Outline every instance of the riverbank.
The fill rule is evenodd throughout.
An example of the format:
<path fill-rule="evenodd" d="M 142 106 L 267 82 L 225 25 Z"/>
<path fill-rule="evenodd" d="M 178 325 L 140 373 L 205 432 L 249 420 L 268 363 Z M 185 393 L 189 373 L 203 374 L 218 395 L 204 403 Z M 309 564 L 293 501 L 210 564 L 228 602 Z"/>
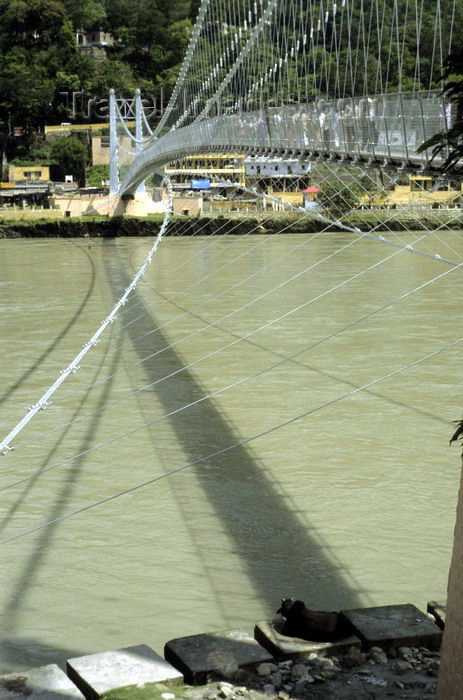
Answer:
<path fill-rule="evenodd" d="M 159 231 L 164 215 L 151 215 L 147 217 L 125 217 L 121 218 L 87 217 L 64 219 L 40 219 L 36 221 L 16 221 L 0 220 L 0 239 L 33 238 L 60 238 L 138 236 L 155 236 Z M 166 234 L 171 236 L 208 235 L 278 234 L 282 232 L 297 233 L 315 233 L 323 231 L 327 228 L 327 224 L 317 219 L 290 214 L 280 215 L 272 214 L 271 218 L 263 215 L 251 217 L 238 215 L 206 216 L 199 218 L 172 217 Z M 366 232 L 371 231 L 379 232 L 396 231 L 431 230 L 441 226 L 455 230 L 461 229 L 461 217 L 456 219 L 455 210 L 444 211 L 430 210 L 413 215 L 409 212 L 396 214 L 391 220 L 391 211 L 383 210 L 375 212 L 364 210 L 340 220 L 343 225 Z M 344 228 L 334 225 L 329 227 L 330 231 L 342 231 Z"/>
<path fill-rule="evenodd" d="M 445 603 L 428 602 L 428 615 L 411 604 L 356 609 L 341 611 L 340 616 L 350 626 L 345 637 L 330 642 L 310 641 L 283 634 L 283 618 L 256 623 L 253 634 L 243 629 L 207 633 L 174 639 L 165 644 L 163 657 L 145 644 L 117 650 L 88 655 L 66 660 L 66 674 L 55 664 L 0 677 L 0 698 L 18 698 L 25 695 L 43 700 L 59 697 L 92 700 L 225 700 L 360 700 L 389 697 L 430 700 L 436 693 L 440 663 L 440 648 L 445 620 Z"/>
<path fill-rule="evenodd" d="M 240 669 L 232 674 L 212 674 L 208 683 L 202 686 L 176 685 L 169 683 L 149 684 L 116 689 L 104 695 L 105 700 L 311 700 L 362 700 L 391 697 L 430 700 L 436 696 L 440 658 L 440 654 L 426 648 L 404 647 L 385 651 L 377 646 L 365 654 L 352 647 L 349 653 L 341 657 L 319 657 L 314 654 L 308 660 L 294 659 L 261 664 L 254 669 Z"/>
<path fill-rule="evenodd" d="M 26 672 L 0 677 L 0 697 L 6 700 L 19 700 L 26 697 L 50 700 L 60 697 L 77 700 L 87 698 L 100 697 L 106 700 L 368 700 L 379 698 L 406 698 L 418 700 L 433 700 L 436 695 L 440 662 L 440 654 L 423 647 L 402 647 L 385 651 L 379 647 L 362 654 L 355 647 L 344 657 L 325 657 L 313 655 L 308 660 L 294 659 L 263 663 L 254 668 L 211 673 L 206 683 L 200 686 L 195 686 L 167 681 L 151 683 L 141 681 L 137 684 L 119 687 L 96 696 L 91 694 L 82 695 L 77 687 L 66 681 L 64 674 L 56 666 L 53 687 L 48 690 L 46 684 L 35 688 L 33 674 Z M 61 682 L 57 686 L 58 673 L 62 674 Z"/>

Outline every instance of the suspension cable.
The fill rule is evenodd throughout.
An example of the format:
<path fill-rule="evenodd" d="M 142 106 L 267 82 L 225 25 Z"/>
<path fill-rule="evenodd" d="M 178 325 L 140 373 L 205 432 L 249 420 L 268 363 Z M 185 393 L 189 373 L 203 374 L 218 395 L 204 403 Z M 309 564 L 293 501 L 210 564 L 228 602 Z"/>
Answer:
<path fill-rule="evenodd" d="M 145 259 L 143 263 L 124 293 L 116 303 L 108 316 L 101 323 L 98 329 L 84 345 L 82 349 L 65 369 L 61 370 L 60 374 L 56 380 L 35 404 L 29 407 L 28 411 L 23 418 L 0 443 L 0 455 L 5 455 L 12 451 L 11 442 L 38 412 L 47 408 L 51 403 L 49 399 L 67 378 L 71 374 L 76 373 L 80 368 L 79 363 L 89 350 L 97 345 L 100 337 L 109 324 L 113 323 L 117 316 L 118 309 L 125 304 L 130 294 L 136 287 L 139 280 L 144 274 L 153 257 L 166 230 L 172 211 L 172 200 L 173 192 L 169 179 L 167 181 L 169 196 L 165 217 L 151 249 Z"/>

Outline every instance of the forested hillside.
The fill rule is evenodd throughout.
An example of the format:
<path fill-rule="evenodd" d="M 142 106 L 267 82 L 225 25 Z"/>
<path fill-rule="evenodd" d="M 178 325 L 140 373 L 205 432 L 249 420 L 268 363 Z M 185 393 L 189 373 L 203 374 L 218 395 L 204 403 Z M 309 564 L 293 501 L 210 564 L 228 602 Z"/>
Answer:
<path fill-rule="evenodd" d="M 107 97 L 109 88 L 114 87 L 119 94 L 130 95 L 139 86 L 145 94 L 151 94 L 163 84 L 167 93 L 174 82 L 191 34 L 198 7 L 198 0 L 0 0 L 0 150 L 9 152 L 26 149 L 34 129 L 45 123 L 52 124 L 70 120 L 68 109 L 71 100 L 64 98 L 63 93 L 84 92 L 87 97 Z M 94 28 L 104 29 L 113 35 L 116 41 L 114 47 L 107 47 L 100 55 L 79 49 L 76 42 L 76 30 L 90 30 Z M 12 137 L 13 129 L 19 126 L 23 128 L 23 137 L 15 141 Z"/>

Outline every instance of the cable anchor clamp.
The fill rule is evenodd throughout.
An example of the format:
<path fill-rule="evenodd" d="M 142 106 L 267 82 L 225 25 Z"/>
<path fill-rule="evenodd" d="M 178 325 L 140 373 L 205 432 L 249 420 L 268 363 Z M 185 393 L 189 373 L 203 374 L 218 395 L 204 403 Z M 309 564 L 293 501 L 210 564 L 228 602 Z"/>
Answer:
<path fill-rule="evenodd" d="M 40 409 L 46 410 L 47 406 L 51 405 L 51 402 L 45 401 L 40 401 L 35 404 L 31 406 L 28 407 L 28 410 L 31 411 L 35 409 L 41 410 Z"/>
<path fill-rule="evenodd" d="M 68 366 L 68 367 L 60 371 L 60 374 L 75 374 L 80 368 L 80 366 L 76 366 L 72 367 L 73 366 Z"/>
<path fill-rule="evenodd" d="M 6 446 L 3 447 L 0 453 L 1 455 L 6 456 L 9 452 L 13 451 L 14 447 L 10 447 L 6 445 Z"/>

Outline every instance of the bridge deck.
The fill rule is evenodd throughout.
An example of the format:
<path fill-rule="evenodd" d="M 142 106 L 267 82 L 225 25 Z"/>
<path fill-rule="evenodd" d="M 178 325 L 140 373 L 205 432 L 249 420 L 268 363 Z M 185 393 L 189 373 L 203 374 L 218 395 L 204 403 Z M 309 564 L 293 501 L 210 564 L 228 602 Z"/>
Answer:
<path fill-rule="evenodd" d="M 430 164 L 430 152 L 416 153 L 419 146 L 434 134 L 449 128 L 452 116 L 438 91 L 408 93 L 376 96 L 371 98 L 352 98 L 333 101 L 320 100 L 305 104 L 268 107 L 254 111 L 217 116 L 171 131 L 158 139 L 152 139 L 135 159 L 121 186 L 121 192 L 133 192 L 137 185 L 155 169 L 178 157 L 203 151 L 297 154 L 302 158 L 311 159 L 315 157 L 350 162 L 369 162 L 395 168 L 406 166 L 425 168 Z"/>

